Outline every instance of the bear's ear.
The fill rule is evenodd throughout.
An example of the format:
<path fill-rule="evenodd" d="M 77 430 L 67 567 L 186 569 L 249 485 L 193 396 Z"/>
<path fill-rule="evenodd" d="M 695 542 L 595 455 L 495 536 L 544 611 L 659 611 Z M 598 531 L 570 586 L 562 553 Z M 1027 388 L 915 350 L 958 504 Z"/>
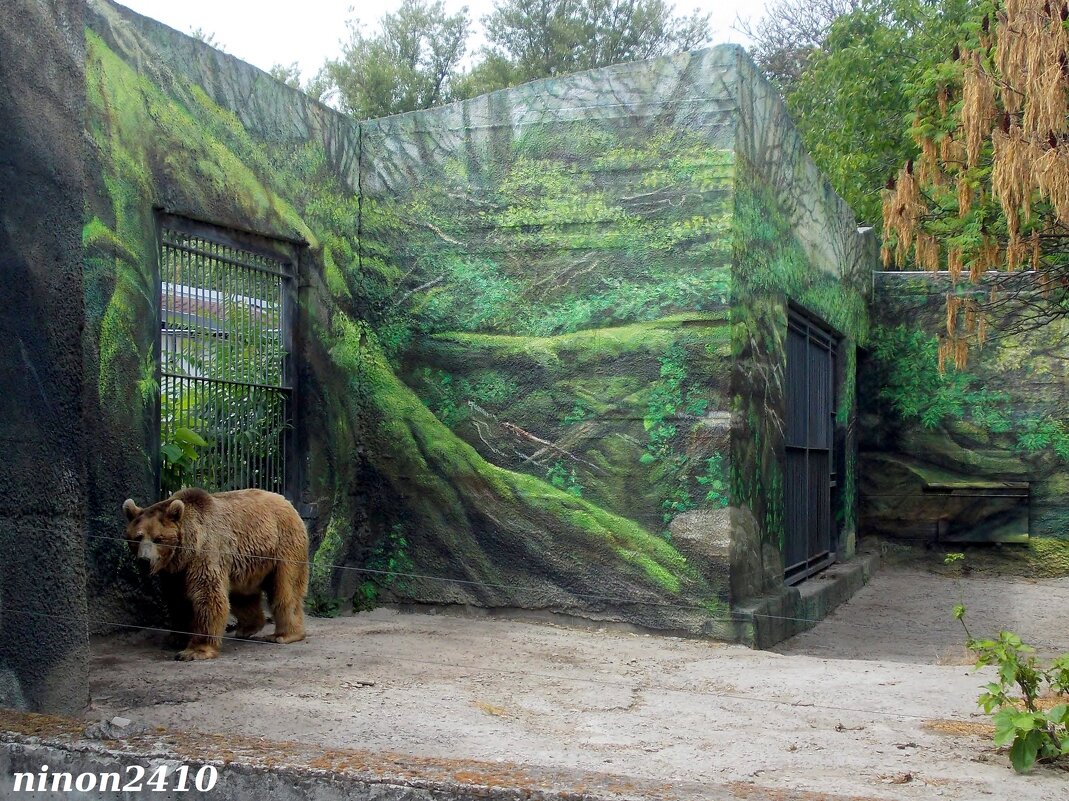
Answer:
<path fill-rule="evenodd" d="M 122 506 L 122 510 L 130 521 L 134 520 L 142 511 L 136 504 L 133 499 L 126 499 Z"/>
<path fill-rule="evenodd" d="M 183 516 L 185 505 L 181 500 L 173 500 L 168 506 L 165 513 L 166 519 L 172 522 L 179 522 Z"/>

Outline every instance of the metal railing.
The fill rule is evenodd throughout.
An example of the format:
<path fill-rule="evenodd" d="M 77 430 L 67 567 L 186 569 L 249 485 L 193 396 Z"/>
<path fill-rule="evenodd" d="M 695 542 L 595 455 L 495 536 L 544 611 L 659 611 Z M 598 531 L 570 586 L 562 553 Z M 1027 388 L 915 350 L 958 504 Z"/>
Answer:
<path fill-rule="evenodd" d="M 180 229 L 164 226 L 160 230 L 160 432 L 161 492 L 166 495 L 182 486 L 200 486 L 212 492 L 253 487 L 284 493 L 287 485 L 288 435 L 291 424 L 293 390 L 289 363 L 292 335 L 291 315 L 294 263 L 236 245 L 225 234 L 215 237 L 211 228 L 182 225 Z"/>

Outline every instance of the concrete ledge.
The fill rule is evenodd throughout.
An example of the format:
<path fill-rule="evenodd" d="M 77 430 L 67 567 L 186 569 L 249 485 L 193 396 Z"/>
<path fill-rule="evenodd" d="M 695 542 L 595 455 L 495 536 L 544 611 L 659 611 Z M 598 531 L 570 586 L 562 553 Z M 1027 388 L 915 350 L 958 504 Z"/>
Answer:
<path fill-rule="evenodd" d="M 117 740 L 88 740 L 84 721 L 0 709 L 0 797 L 13 797 L 14 775 L 20 772 L 38 774 L 46 764 L 50 773 L 124 773 L 128 766 L 141 765 L 150 773 L 160 766 L 189 765 L 192 774 L 203 765 L 214 765 L 219 773 L 218 783 L 210 793 L 161 791 L 149 793 L 154 799 L 184 801 L 202 796 L 223 801 L 293 801 L 346 799 L 356 801 L 519 801 L 528 799 L 574 801 L 686 800 L 739 801 L 729 787 L 685 783 L 662 783 L 608 774 L 563 771 L 501 762 L 434 759 L 394 753 L 325 748 L 299 743 L 273 742 L 258 738 L 169 731 L 161 728 Z M 27 794 L 33 797 L 76 797 L 85 801 L 111 801 L 117 794 L 109 792 Z M 779 798 L 751 787 L 746 799 Z"/>
<path fill-rule="evenodd" d="M 823 572 L 794 587 L 785 587 L 781 593 L 758 598 L 736 607 L 734 613 L 748 633 L 747 644 L 757 648 L 769 648 L 801 632 L 812 628 L 864 586 L 879 567 L 879 555 L 875 552 L 863 552 L 848 562 L 833 565 Z"/>

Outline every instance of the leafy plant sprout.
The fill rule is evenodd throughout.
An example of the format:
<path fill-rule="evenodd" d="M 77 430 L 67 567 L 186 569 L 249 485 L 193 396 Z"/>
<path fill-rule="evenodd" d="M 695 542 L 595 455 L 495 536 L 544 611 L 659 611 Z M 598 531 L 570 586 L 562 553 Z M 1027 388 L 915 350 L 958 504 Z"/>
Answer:
<path fill-rule="evenodd" d="M 961 623 L 966 634 L 966 647 L 976 655 L 975 669 L 991 666 L 997 668 L 997 680 L 987 683 L 978 699 L 978 704 L 991 719 L 995 727 L 994 744 L 998 747 L 1009 747 L 1009 758 L 1014 769 L 1020 773 L 1028 771 L 1038 762 L 1050 762 L 1069 755 L 1069 654 L 1063 654 L 1045 665 L 1037 659 L 1034 648 L 1024 643 L 1017 634 L 1003 630 L 993 639 L 980 639 L 973 636 L 966 622 L 966 608 L 963 588 L 961 602 L 954 607 L 954 618 Z M 949 553 L 943 561 L 947 565 L 962 564 L 965 558 L 964 553 Z M 1056 700 L 1053 705 L 1043 702 L 1049 698 Z"/>

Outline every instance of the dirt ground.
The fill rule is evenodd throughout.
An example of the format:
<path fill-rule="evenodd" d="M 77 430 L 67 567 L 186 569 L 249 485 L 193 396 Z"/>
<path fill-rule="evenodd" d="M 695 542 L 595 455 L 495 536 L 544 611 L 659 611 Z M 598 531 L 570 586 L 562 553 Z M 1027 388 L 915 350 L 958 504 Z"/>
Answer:
<path fill-rule="evenodd" d="M 306 642 L 283 646 L 258 642 L 226 642 L 220 659 L 202 663 L 173 663 L 157 637 L 142 635 L 97 640 L 93 646 L 93 719 L 116 714 L 171 728 L 451 758 L 472 758 L 728 789 L 739 798 L 776 798 L 781 791 L 811 791 L 818 798 L 1064 801 L 1069 795 L 1069 772 L 1046 767 L 1021 778 L 983 736 L 960 733 L 981 726 L 974 700 L 983 678 L 965 664 L 960 631 L 949 615 L 963 588 L 975 633 L 1011 627 L 1047 651 L 1069 651 L 1069 579 L 968 578 L 962 583 L 921 570 L 892 566 L 881 570 L 864 590 L 823 624 L 769 652 L 710 642 L 498 619 L 403 613 L 387 610 L 333 619 L 312 619 Z"/>

